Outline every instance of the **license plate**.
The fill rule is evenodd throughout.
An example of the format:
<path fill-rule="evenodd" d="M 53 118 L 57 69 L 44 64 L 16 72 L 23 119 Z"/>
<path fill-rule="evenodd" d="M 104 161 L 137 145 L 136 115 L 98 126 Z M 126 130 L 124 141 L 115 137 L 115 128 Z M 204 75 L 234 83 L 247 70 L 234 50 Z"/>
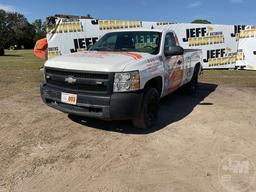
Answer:
<path fill-rule="evenodd" d="M 61 102 L 73 105 L 76 105 L 77 103 L 77 95 L 75 94 L 63 93 L 62 91 L 61 96 Z"/>

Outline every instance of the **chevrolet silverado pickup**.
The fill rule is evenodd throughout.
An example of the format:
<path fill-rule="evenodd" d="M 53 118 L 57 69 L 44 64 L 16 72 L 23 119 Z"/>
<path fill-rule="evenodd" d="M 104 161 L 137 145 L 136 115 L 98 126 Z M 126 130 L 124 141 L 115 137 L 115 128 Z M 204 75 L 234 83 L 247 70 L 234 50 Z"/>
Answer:
<path fill-rule="evenodd" d="M 44 66 L 44 80 L 41 84 L 41 95 L 44 102 L 49 106 L 66 113 L 77 116 L 96 118 L 106 120 L 132 120 L 134 126 L 138 128 L 151 128 L 155 123 L 158 115 L 160 98 L 169 94 L 181 87 L 188 93 L 192 94 L 196 92 L 198 77 L 201 71 L 202 55 L 201 50 L 185 50 L 179 46 L 178 38 L 173 30 L 157 29 L 124 29 L 105 34 L 105 35 L 86 51 L 78 52 L 60 56 L 47 60 Z"/>

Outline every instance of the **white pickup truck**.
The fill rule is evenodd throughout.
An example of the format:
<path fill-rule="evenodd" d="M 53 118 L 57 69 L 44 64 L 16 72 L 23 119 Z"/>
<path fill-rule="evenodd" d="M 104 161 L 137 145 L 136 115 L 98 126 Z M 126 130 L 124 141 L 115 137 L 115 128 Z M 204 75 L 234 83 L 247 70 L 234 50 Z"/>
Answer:
<path fill-rule="evenodd" d="M 157 118 L 159 107 L 159 100 L 182 86 L 185 91 L 192 94 L 196 91 L 198 77 L 201 71 L 202 55 L 201 50 L 185 50 L 180 46 L 175 33 L 171 30 L 155 29 L 126 29 L 105 34 L 102 38 L 93 45 L 89 50 L 56 57 L 47 61 L 44 66 L 44 80 L 41 85 L 41 95 L 44 102 L 48 105 L 63 112 L 78 116 L 90 117 L 108 120 L 132 120 L 135 127 L 140 128 L 151 128 L 154 124 Z"/>

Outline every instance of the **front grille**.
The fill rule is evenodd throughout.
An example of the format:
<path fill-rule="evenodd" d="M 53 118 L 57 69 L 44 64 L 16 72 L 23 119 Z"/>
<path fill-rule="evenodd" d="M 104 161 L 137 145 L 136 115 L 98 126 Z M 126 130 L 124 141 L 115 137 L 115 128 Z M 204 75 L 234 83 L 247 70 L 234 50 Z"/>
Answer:
<path fill-rule="evenodd" d="M 71 89 L 77 92 L 78 91 L 105 91 L 107 90 L 107 86 L 103 85 L 93 85 L 81 84 L 75 83 L 77 84 L 70 84 L 65 82 L 55 81 L 50 79 L 46 82 L 48 82 L 48 84 L 50 84 L 61 87 L 64 87 L 68 89 Z"/>
<path fill-rule="evenodd" d="M 101 93 L 106 94 L 111 92 L 112 90 L 112 81 L 113 75 L 112 77 L 111 73 L 87 72 L 74 71 L 70 70 L 70 71 L 58 69 L 46 68 L 45 71 L 46 81 L 49 86 L 54 86 L 59 88 L 63 90 L 63 91 L 78 92 L 97 93 Z M 71 77 L 77 81 L 69 84 L 66 79 L 68 78 Z"/>
<path fill-rule="evenodd" d="M 89 73 L 85 73 L 70 71 L 71 72 L 67 71 L 62 71 L 50 69 L 48 69 L 50 68 L 46 69 L 46 74 L 52 74 L 66 76 L 72 76 L 77 78 L 94 79 L 103 79 L 105 80 L 109 78 L 109 74 L 102 73 L 102 74 Z"/>

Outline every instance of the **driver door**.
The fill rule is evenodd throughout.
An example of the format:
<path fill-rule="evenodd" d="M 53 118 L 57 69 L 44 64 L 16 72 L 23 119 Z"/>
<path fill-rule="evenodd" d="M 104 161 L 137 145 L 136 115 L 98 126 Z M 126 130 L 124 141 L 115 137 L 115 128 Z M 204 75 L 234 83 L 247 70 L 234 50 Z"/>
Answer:
<path fill-rule="evenodd" d="M 183 81 L 184 69 L 184 60 L 183 55 L 180 55 L 176 56 L 168 56 L 170 57 L 165 56 L 164 58 L 165 78 L 164 90 L 166 95 L 172 92 L 181 86 Z M 170 32 L 166 34 L 164 48 L 165 50 L 175 46 L 177 46 L 179 45 L 173 33 L 171 32 Z"/>

